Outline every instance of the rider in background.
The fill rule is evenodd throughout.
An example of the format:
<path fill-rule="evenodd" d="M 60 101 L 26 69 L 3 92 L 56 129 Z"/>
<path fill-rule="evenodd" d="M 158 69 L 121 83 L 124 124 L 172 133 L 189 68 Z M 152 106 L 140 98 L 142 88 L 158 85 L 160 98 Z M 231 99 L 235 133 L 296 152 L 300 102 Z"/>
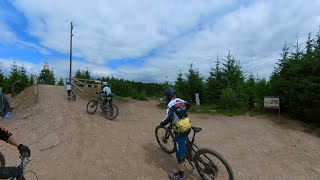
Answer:
<path fill-rule="evenodd" d="M 0 139 L 12 145 L 17 147 L 19 151 L 19 152 L 21 155 L 26 154 L 29 158 L 30 156 L 30 149 L 26 146 L 22 144 L 19 143 L 9 131 L 5 128 L 0 126 Z"/>
<path fill-rule="evenodd" d="M 102 92 L 104 92 L 106 95 L 106 99 L 104 101 L 104 105 L 107 101 L 109 104 L 112 104 L 112 96 L 111 87 L 109 83 L 105 82 L 102 83 L 102 89 L 103 87 Z"/>
<path fill-rule="evenodd" d="M 165 92 L 166 97 L 169 103 L 168 102 L 168 107 L 166 116 L 164 120 L 159 124 L 164 127 L 165 126 L 169 123 L 172 122 L 175 136 L 174 139 L 175 143 L 177 143 L 176 155 L 178 162 L 178 172 L 172 173 L 169 174 L 169 178 L 173 180 L 184 180 L 184 174 L 185 166 L 184 164 L 185 160 L 186 140 L 190 131 L 190 129 L 189 129 L 182 133 L 177 131 L 175 127 L 181 120 L 187 118 L 188 114 L 187 115 L 187 111 L 190 107 L 190 104 L 187 102 L 181 99 L 176 97 L 176 90 L 173 88 L 168 88 Z"/>
<path fill-rule="evenodd" d="M 71 91 L 72 90 L 71 83 L 69 82 L 66 83 L 66 88 L 68 96 L 68 100 L 70 101 L 70 97 Z"/>

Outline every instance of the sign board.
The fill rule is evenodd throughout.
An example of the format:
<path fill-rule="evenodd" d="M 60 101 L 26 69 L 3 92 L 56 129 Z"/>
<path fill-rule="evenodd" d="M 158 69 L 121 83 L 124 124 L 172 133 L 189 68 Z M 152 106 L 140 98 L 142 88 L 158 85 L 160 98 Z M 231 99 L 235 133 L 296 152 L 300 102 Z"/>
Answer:
<path fill-rule="evenodd" d="M 271 109 L 280 109 L 280 101 L 278 97 L 264 97 L 264 108 Z"/>
<path fill-rule="evenodd" d="M 196 105 L 200 105 L 200 102 L 199 93 L 195 93 L 195 95 Z"/>

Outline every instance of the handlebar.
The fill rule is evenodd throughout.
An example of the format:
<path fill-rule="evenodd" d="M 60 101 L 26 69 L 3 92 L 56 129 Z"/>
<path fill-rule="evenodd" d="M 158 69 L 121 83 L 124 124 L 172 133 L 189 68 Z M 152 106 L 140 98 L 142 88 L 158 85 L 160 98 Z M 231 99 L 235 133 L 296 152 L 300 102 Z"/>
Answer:
<path fill-rule="evenodd" d="M 0 178 L 3 179 L 7 179 L 12 178 L 10 179 L 18 178 L 18 179 L 23 175 L 25 166 L 29 161 L 28 156 L 29 158 L 28 154 L 22 154 L 19 158 L 22 160 L 14 167 L 0 167 Z M 26 161 L 27 159 L 27 163 Z"/>

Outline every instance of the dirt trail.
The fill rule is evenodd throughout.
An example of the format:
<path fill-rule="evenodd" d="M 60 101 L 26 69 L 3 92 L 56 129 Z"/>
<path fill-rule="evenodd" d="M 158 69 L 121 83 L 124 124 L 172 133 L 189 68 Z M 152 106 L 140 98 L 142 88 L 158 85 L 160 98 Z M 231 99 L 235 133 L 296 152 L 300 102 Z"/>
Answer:
<path fill-rule="evenodd" d="M 37 104 L 16 113 L 15 119 L 0 121 L 1 125 L 6 127 L 24 143 L 30 146 L 32 153 L 32 160 L 27 168 L 36 172 L 40 179 L 167 179 L 167 173 L 177 166 L 174 155 L 167 155 L 159 148 L 154 136 L 154 129 L 164 116 L 165 111 L 156 107 L 157 101 L 142 101 L 116 102 L 120 110 L 116 121 L 110 121 L 106 119 L 99 113 L 92 115 L 87 114 L 85 108 L 88 101 L 80 99 L 75 102 L 68 102 L 66 98 L 66 92 L 64 87 L 41 85 L 39 89 L 39 100 Z M 302 131 L 303 127 L 296 125 L 291 127 L 280 125 L 265 117 L 256 118 L 245 116 L 231 117 L 191 114 L 190 116 L 196 126 L 201 126 L 203 130 L 197 137 L 197 145 L 214 149 L 221 153 L 230 163 L 237 179 L 318 179 L 320 175 L 320 139 Z M 8 166 L 18 162 L 18 151 L 13 147 L 1 142 L 0 147 L 6 157 Z M 195 170 L 192 175 L 187 172 L 188 179 L 199 179 Z"/>

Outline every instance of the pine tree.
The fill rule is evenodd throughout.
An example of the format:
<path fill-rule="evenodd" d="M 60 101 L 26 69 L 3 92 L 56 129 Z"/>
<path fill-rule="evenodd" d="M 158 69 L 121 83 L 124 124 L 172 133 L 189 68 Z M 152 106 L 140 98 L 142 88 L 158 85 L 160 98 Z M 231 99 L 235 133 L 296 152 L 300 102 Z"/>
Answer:
<path fill-rule="evenodd" d="M 16 88 L 17 82 L 20 83 L 17 81 L 21 81 L 20 72 L 19 74 L 18 65 L 17 67 L 15 60 L 13 64 L 11 67 L 10 76 L 9 74 L 8 81 L 8 87 L 11 88 L 12 84 L 16 83 L 14 87 L 14 92 L 12 93 L 16 94 L 20 92 L 19 89 L 21 88 Z"/>
<path fill-rule="evenodd" d="M 228 55 L 227 55 L 225 60 L 224 58 L 225 63 L 223 63 L 223 71 L 222 75 L 226 86 L 225 88 L 229 88 L 233 90 L 235 92 L 237 99 L 239 109 L 240 107 L 241 106 L 245 106 L 247 103 L 247 94 L 245 94 L 244 76 L 242 70 L 241 72 L 240 62 L 236 62 L 236 61 L 229 51 Z M 228 90 L 227 92 L 232 92 Z"/>
<path fill-rule="evenodd" d="M 87 68 L 87 70 L 83 72 L 84 79 L 89 79 L 90 81 L 91 77 L 91 73 Z"/>
<path fill-rule="evenodd" d="M 34 83 L 34 75 L 32 73 L 29 78 L 29 86 L 32 86 Z"/>
<path fill-rule="evenodd" d="M 18 72 L 19 73 L 20 81 L 16 86 L 16 91 L 19 92 L 20 92 L 29 86 L 29 80 L 27 76 L 25 67 L 23 66 L 21 66 Z"/>
<path fill-rule="evenodd" d="M 5 75 L 4 77 L 2 70 L 0 68 L 0 86 L 2 89 L 2 91 L 3 93 L 6 85 L 5 83 L 6 83 L 5 79 Z"/>
<path fill-rule="evenodd" d="M 254 103 L 256 99 L 255 92 L 254 93 L 255 87 L 255 79 L 253 75 L 254 74 L 250 74 L 248 79 L 246 83 L 247 92 L 246 92 L 248 96 L 248 105 L 249 109 L 252 109 L 254 107 Z"/>
<path fill-rule="evenodd" d="M 211 68 L 211 70 L 208 77 L 205 85 L 206 89 L 207 98 L 208 103 L 212 103 L 216 104 L 219 103 L 220 97 L 221 94 L 223 89 L 225 88 L 224 83 L 222 76 L 222 73 L 220 67 L 220 62 L 218 57 L 215 63 L 215 68 Z"/>
<path fill-rule="evenodd" d="M 193 64 L 190 64 L 190 65 L 187 76 L 187 83 L 186 87 L 188 88 L 188 95 L 192 98 L 192 102 L 196 103 L 195 102 L 195 93 L 199 93 L 200 95 L 200 101 L 202 101 L 203 85 L 203 78 L 202 78 L 198 69 L 194 69 L 193 66 Z"/>
<path fill-rule="evenodd" d="M 179 72 L 176 82 L 175 80 L 175 84 L 174 88 L 175 87 L 177 91 L 177 96 L 187 101 L 191 102 L 192 100 L 192 98 L 190 97 L 188 89 L 186 80 L 184 79 L 182 74 L 180 70 Z"/>
<path fill-rule="evenodd" d="M 55 85 L 55 81 L 54 72 L 52 68 L 51 71 L 49 69 L 48 71 L 49 76 L 48 74 L 48 80 L 50 85 Z"/>
<path fill-rule="evenodd" d="M 59 86 L 64 86 L 64 82 L 62 78 L 63 77 L 61 77 L 57 84 Z"/>
<path fill-rule="evenodd" d="M 80 79 L 82 79 L 82 73 L 80 69 L 77 69 L 76 73 L 75 74 L 75 78 Z"/>

